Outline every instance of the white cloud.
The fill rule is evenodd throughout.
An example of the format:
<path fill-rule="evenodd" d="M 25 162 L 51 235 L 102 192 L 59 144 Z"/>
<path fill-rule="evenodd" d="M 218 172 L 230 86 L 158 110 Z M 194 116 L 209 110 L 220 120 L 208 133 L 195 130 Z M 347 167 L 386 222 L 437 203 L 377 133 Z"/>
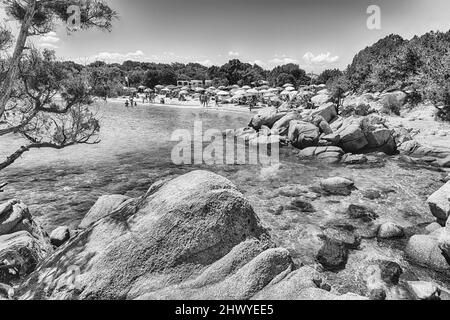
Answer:
<path fill-rule="evenodd" d="M 143 59 L 145 56 L 144 52 L 140 50 L 136 50 L 138 51 L 126 53 L 124 54 L 120 53 L 102 52 L 89 58 L 89 60 L 94 61 L 98 60 L 108 62 L 115 62 L 120 63 L 127 60 L 134 59 Z"/>
<path fill-rule="evenodd" d="M 55 32 L 50 32 L 48 33 L 43 35 L 39 37 L 38 47 L 39 46 L 44 48 L 55 49 L 59 47 L 55 44 L 57 43 L 61 40 L 60 39 Z"/>
<path fill-rule="evenodd" d="M 45 34 L 40 37 L 40 40 L 43 42 L 50 43 L 54 43 L 59 42 L 60 39 L 55 32 L 50 32 L 46 34 Z"/>
<path fill-rule="evenodd" d="M 228 54 L 230 57 L 239 57 L 240 55 L 240 53 L 239 52 L 229 51 Z"/>
<path fill-rule="evenodd" d="M 279 65 L 293 63 L 298 63 L 298 60 L 294 59 L 295 58 L 290 58 L 285 56 L 281 57 L 276 56 L 274 59 L 269 60 L 269 62 L 270 64 Z"/>
<path fill-rule="evenodd" d="M 314 64 L 330 64 L 335 63 L 339 61 L 339 56 L 332 56 L 330 52 L 324 53 L 320 53 L 320 54 L 316 56 L 312 53 L 311 52 L 307 52 L 303 57 L 303 58 L 307 63 Z"/>

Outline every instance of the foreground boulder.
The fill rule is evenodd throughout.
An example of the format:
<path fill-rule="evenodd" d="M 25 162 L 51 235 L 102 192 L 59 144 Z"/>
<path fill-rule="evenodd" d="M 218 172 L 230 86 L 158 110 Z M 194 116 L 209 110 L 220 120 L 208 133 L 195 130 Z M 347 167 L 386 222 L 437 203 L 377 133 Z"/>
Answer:
<path fill-rule="evenodd" d="M 208 299 L 214 291 L 218 299 L 223 292 L 222 297 L 238 298 L 250 296 L 291 265 L 289 253 L 281 249 L 273 250 L 268 234 L 263 230 L 251 206 L 231 182 L 224 178 L 208 172 L 196 171 L 167 182 L 142 198 L 129 201 L 113 214 L 102 218 L 77 236 L 44 263 L 23 286 L 19 293 L 22 298 L 47 299 L 114 299 L 155 298 L 180 298 L 186 295 L 193 298 Z M 79 272 L 75 289 L 66 283 L 67 275 L 72 273 L 75 267 Z M 219 284 L 228 290 L 205 290 Z M 242 287 L 245 279 L 248 285 L 246 291 Z M 188 287 L 180 291 L 176 287 L 182 285 Z M 260 274 L 254 274 L 258 269 Z"/>

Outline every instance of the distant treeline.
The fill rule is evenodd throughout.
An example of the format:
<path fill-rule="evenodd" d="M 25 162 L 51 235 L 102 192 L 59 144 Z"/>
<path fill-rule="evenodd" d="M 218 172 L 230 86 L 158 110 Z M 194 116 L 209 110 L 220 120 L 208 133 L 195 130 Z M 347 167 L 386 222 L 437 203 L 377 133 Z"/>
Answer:
<path fill-rule="evenodd" d="M 273 86 L 281 86 L 287 83 L 290 83 L 296 86 L 311 84 L 312 80 L 305 71 L 295 64 L 288 64 L 274 68 L 273 70 L 266 70 L 255 64 L 244 63 L 236 59 L 221 66 L 215 66 L 207 67 L 197 63 L 187 63 L 189 64 L 175 63 L 169 64 L 127 61 L 121 64 L 114 63 L 110 64 L 98 61 L 90 64 L 86 66 L 78 65 L 73 62 L 66 62 L 70 68 L 80 70 L 86 68 L 97 80 L 97 84 L 95 88 L 95 94 L 99 96 L 114 96 L 121 95 L 124 86 L 136 87 L 143 86 L 152 88 L 158 85 L 176 85 L 177 81 L 202 80 L 212 80 L 213 86 L 217 87 L 221 86 L 240 85 L 240 86 L 249 85 L 266 81 Z"/>

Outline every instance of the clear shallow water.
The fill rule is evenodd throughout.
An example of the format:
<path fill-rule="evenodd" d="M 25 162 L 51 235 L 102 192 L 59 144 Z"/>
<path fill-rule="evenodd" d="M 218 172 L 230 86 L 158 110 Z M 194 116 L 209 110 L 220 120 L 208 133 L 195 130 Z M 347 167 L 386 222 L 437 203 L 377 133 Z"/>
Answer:
<path fill-rule="evenodd" d="M 420 168 L 407 167 L 393 160 L 379 159 L 385 165 L 357 167 L 334 166 L 298 161 L 289 149 L 282 150 L 281 168 L 263 168 L 256 166 L 178 166 L 171 163 L 170 155 L 174 143 L 169 141 L 172 133 L 176 129 L 192 129 L 194 120 L 202 120 L 205 130 L 211 128 L 222 130 L 244 127 L 249 121 L 250 115 L 246 114 L 160 107 L 143 107 L 127 110 L 120 104 L 101 105 L 98 110 L 102 126 L 102 142 L 98 145 L 75 146 L 61 151 L 44 149 L 27 153 L 16 164 L 0 173 L 0 181 L 9 181 L 6 192 L 0 195 L 0 202 L 12 198 L 18 198 L 28 204 L 34 216 L 50 231 L 61 225 L 76 226 L 101 194 L 123 194 L 133 197 L 141 196 L 153 182 L 165 177 L 179 175 L 193 170 L 202 169 L 213 171 L 228 178 L 236 184 L 253 205 L 264 226 L 268 227 L 277 244 L 290 250 L 296 261 L 308 264 L 314 263 L 314 255 L 320 245 L 317 235 L 326 224 L 345 217 L 343 213 L 349 204 L 361 204 L 372 208 L 381 216 L 377 222 L 394 221 L 408 229 L 434 221 L 425 203 L 426 198 L 441 186 L 442 173 Z M 310 214 L 288 209 L 278 216 L 271 213 L 280 206 L 289 204 L 291 199 L 280 195 L 278 189 L 290 184 L 315 185 L 322 179 L 333 176 L 351 177 L 359 188 L 349 197 L 321 197 L 311 202 L 317 211 Z M 378 258 L 391 259 L 407 266 L 403 258 L 404 241 L 377 243 L 375 239 L 362 242 L 362 250 L 352 252 L 350 261 Z M 360 281 L 355 281 L 355 270 L 349 268 L 338 278 L 330 274 L 332 283 L 343 289 L 358 289 Z M 0 141 L 0 155 L 21 145 L 21 141 L 8 138 Z M 386 191 L 386 196 L 377 200 L 364 199 L 361 190 L 374 189 Z M 427 277 L 434 275 L 425 270 L 414 268 L 414 272 Z"/>

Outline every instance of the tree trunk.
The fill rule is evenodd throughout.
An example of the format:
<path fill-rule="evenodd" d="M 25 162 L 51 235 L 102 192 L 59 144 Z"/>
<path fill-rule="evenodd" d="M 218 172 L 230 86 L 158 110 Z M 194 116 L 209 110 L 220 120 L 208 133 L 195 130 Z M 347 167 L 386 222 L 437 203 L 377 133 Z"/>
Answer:
<path fill-rule="evenodd" d="M 34 18 L 36 7 L 36 0 L 30 0 L 27 8 L 27 12 L 21 26 L 19 34 L 17 39 L 16 44 L 9 68 L 4 80 L 0 86 L 0 118 L 4 112 L 11 93 L 14 81 L 16 80 L 18 67 L 23 54 L 31 25 Z"/>

